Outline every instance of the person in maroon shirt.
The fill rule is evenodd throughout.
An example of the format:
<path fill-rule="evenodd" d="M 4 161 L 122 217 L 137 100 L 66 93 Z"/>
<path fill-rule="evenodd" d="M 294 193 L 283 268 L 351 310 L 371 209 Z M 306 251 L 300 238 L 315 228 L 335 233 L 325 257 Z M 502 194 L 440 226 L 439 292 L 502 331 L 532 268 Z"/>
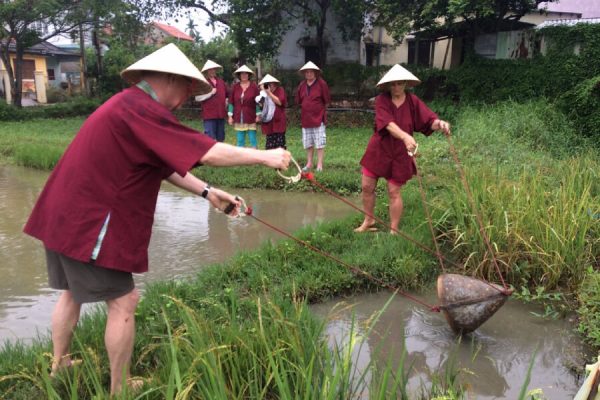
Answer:
<path fill-rule="evenodd" d="M 280 147 L 286 149 L 286 141 L 285 137 L 286 131 L 286 119 L 285 108 L 287 105 L 285 90 L 281 86 L 279 81 L 268 73 L 259 84 L 263 89 L 260 94 L 256 99 L 258 103 L 262 103 L 261 124 L 261 128 L 262 132 L 266 137 L 265 149 L 272 149 Z"/>
<path fill-rule="evenodd" d="M 206 134 L 219 142 L 225 141 L 225 118 L 227 114 L 227 87 L 225 83 L 221 78 L 217 77 L 217 72 L 222 66 L 208 59 L 201 70 L 206 76 L 208 82 L 212 87 L 210 92 L 201 96 L 196 96 L 196 101 L 202 102 L 202 111 L 203 127 Z"/>
<path fill-rule="evenodd" d="M 125 375 L 127 385 L 134 389 L 140 387 L 143 381 L 130 379 L 130 365 L 135 333 L 135 312 L 139 297 L 131 275 L 148 270 L 148 250 L 157 198 L 161 183 L 165 179 L 175 185 L 207 199 L 215 207 L 234 216 L 239 214 L 239 200 L 227 192 L 212 187 L 187 171 L 200 164 L 219 166 L 260 164 L 273 168 L 287 168 L 291 154 L 282 149 L 265 151 L 239 148 L 218 142 L 181 124 L 171 112 L 191 96 L 206 93 L 212 89 L 200 72 L 174 44 L 169 44 L 135 63 L 122 72 L 123 78 L 134 85 L 109 99 L 86 120 L 52 172 L 24 228 L 24 232 L 42 241 L 46 250 L 49 281 L 51 287 L 63 290 L 52 314 L 53 373 L 72 364 L 69 350 L 73 333 L 79 319 L 81 304 L 87 302 L 106 301 L 107 307 L 105 342 L 110 363 L 111 395 L 121 391 Z"/>
<path fill-rule="evenodd" d="M 317 166 L 316 170 L 320 172 L 323 168 L 324 150 L 326 143 L 326 107 L 331 101 L 328 84 L 320 77 L 320 69 L 313 63 L 309 61 L 300 70 L 304 75 L 305 79 L 299 85 L 296 92 L 295 102 L 300 105 L 301 111 L 301 116 L 302 136 L 303 146 L 307 153 L 307 163 L 303 169 L 305 172 L 310 170 L 313 165 L 314 148 L 316 147 L 317 151 Z"/>
<path fill-rule="evenodd" d="M 231 93 L 229 97 L 228 114 L 229 118 L 228 121 L 229 125 L 233 125 L 237 136 L 237 146 L 244 147 L 247 133 L 251 148 L 257 148 L 256 127 L 256 123 L 260 121 L 259 112 L 254 98 L 259 95 L 258 85 L 250 79 L 254 72 L 244 64 L 234 72 L 239 81 L 232 86 Z"/>
<path fill-rule="evenodd" d="M 434 130 L 441 130 L 446 135 L 450 135 L 450 125 L 443 121 L 414 94 L 405 91 L 407 86 L 415 86 L 421 82 L 411 73 L 396 63 L 384 76 L 377 85 L 383 93 L 377 96 L 375 104 L 375 129 L 360 163 L 362 167 L 362 199 L 365 216 L 362 223 L 354 232 L 376 231 L 374 218 L 375 198 L 375 190 L 379 177 L 385 178 L 387 182 L 391 233 L 396 234 L 403 210 L 403 203 L 400 190 L 403 185 L 416 174 L 416 167 L 412 157 L 416 151 L 418 145 L 413 137 L 414 130 L 429 136 Z"/>

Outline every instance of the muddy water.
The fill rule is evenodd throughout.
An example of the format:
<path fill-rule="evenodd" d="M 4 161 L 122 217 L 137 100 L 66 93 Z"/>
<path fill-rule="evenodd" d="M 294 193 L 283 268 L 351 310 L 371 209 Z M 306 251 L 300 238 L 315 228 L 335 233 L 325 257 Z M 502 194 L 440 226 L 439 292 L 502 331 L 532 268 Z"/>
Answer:
<path fill-rule="evenodd" d="M 573 321 L 548 321 L 534 317 L 531 312 L 540 310 L 511 300 L 476 332 L 459 343 L 440 314 L 430 313 L 400 296 L 393 300 L 368 339 L 354 356 L 359 370 L 378 357 L 376 348 L 380 347 L 396 361 L 400 359 L 400 351 L 405 344 L 408 355 L 406 365 L 414 364 L 409 387 L 416 391 L 422 382 L 430 382 L 429 371 L 442 371 L 453 359 L 464 372 L 460 375 L 468 388 L 471 399 L 517 399 L 536 346 L 539 350 L 534 362 L 529 389 L 541 388 L 548 399 L 571 399 L 581 382 L 568 366 L 583 366 L 581 341 L 572 333 Z M 30 339 L 40 332 L 45 334 L 57 293 L 47 288 L 43 250 L 39 242 L 23 234 L 21 230 L 47 177 L 46 173 L 23 168 L 0 167 L 0 340 Z M 239 250 L 256 248 L 264 240 L 282 238 L 277 233 L 249 218 L 231 219 L 213 210 L 207 202 L 165 184 L 158 199 L 153 236 L 150 246 L 150 273 L 134 277 L 139 287 L 151 281 L 192 276 L 205 265 L 225 260 Z M 257 215 L 288 231 L 326 219 L 340 218 L 354 211 L 347 206 L 327 195 L 256 191 L 239 191 Z M 350 328 L 353 311 L 362 330 L 365 321 L 389 299 L 389 293 L 383 292 L 345 300 L 356 305 L 345 312 L 334 312 L 327 329 L 331 341 L 342 342 Z M 315 313 L 327 316 L 337 301 L 313 306 Z M 423 299 L 435 304 L 432 294 Z"/>
<path fill-rule="evenodd" d="M 542 312 L 538 308 L 510 300 L 489 320 L 473 333 L 458 340 L 447 325 L 442 315 L 425 310 L 419 305 L 403 297 L 398 296 L 393 298 L 366 341 L 354 348 L 353 357 L 356 367 L 355 376 L 360 376 L 371 361 L 382 362 L 389 357 L 397 363 L 400 359 L 403 347 L 407 350 L 406 367 L 413 366 L 409 381 L 409 387 L 413 394 L 419 390 L 422 382 L 430 382 L 430 371 L 442 371 L 455 361 L 455 370 L 464 369 L 459 378 L 467 387 L 469 399 L 517 399 L 527 376 L 527 371 L 537 349 L 528 389 L 542 389 L 546 399 L 572 399 L 583 381 L 570 367 L 584 365 L 586 350 L 572 330 L 574 326 L 573 320 L 548 321 L 534 316 L 531 312 Z M 389 291 L 313 305 L 312 310 L 319 315 L 328 318 L 327 333 L 330 344 L 339 346 L 347 343 L 353 322 L 361 335 L 366 335 L 366 321 L 376 312 L 382 309 L 391 296 Z M 425 296 L 417 295 L 431 304 L 437 304 L 434 293 Z M 357 392 L 363 392 L 358 398 L 368 398 L 368 388 L 357 386 Z M 588 363 L 592 359 L 587 355 Z"/>
<path fill-rule="evenodd" d="M 44 252 L 40 242 L 22 233 L 23 226 L 47 178 L 47 173 L 19 167 L 0 166 L 0 340 L 28 339 L 36 336 L 38 330 L 44 334 L 49 326 L 51 312 L 58 293 L 47 287 Z M 214 210 L 205 200 L 181 191 L 166 182 L 161 190 L 157 204 L 153 234 L 149 250 L 150 273 L 135 276 L 136 284 L 141 288 L 147 282 L 191 276 L 205 265 L 224 261 L 240 250 L 256 248 L 267 239 L 279 240 L 283 236 L 250 218 L 230 218 Z M 292 232 L 307 224 L 311 224 L 328 219 L 340 218 L 354 211 L 348 206 L 328 195 L 241 190 L 235 192 L 244 198 L 255 214 L 287 232 Z M 84 311 L 91 309 L 85 306 Z"/>

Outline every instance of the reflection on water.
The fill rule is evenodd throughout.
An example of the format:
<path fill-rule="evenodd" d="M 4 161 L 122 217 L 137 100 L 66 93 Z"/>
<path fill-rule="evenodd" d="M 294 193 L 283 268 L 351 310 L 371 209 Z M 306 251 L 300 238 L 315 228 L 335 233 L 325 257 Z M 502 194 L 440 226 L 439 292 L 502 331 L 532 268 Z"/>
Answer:
<path fill-rule="evenodd" d="M 413 366 L 408 385 L 414 393 L 424 382 L 430 382 L 430 371 L 444 371 L 453 362 L 456 368 L 462 368 L 461 380 L 466 384 L 470 398 L 483 399 L 517 399 L 536 349 L 537 351 L 528 388 L 541 388 L 548 399 L 572 399 L 582 382 L 565 364 L 570 364 L 572 355 L 585 351 L 578 337 L 572 333 L 573 322 L 569 320 L 555 321 L 543 320 L 532 315 L 531 311 L 541 311 L 533 307 L 509 300 L 495 315 L 472 334 L 464 336 L 461 340 L 451 331 L 442 315 L 430 312 L 405 298 L 398 296 L 392 300 L 365 343 L 354 351 L 353 356 L 357 370 L 355 375 L 362 373 L 373 357 L 385 362 L 389 357 L 396 362 L 400 359 L 403 347 L 408 352 L 404 366 Z M 328 340 L 332 345 L 346 342 L 353 323 L 364 335 L 365 323 L 376 312 L 382 309 L 391 296 L 387 291 L 378 294 L 364 295 L 343 301 L 346 307 L 335 301 L 312 306 L 313 311 L 322 316 L 327 316 L 331 319 L 327 327 Z M 430 304 L 437 302 L 433 295 L 425 296 Z"/>
<path fill-rule="evenodd" d="M 44 333 L 49 325 L 51 312 L 58 293 L 48 288 L 47 283 L 44 252 L 40 242 L 22 233 L 23 226 L 47 178 L 48 173 L 13 166 L 0 166 L 0 277 L 0 340 L 20 338 L 25 339 L 35 337 L 37 328 Z M 153 234 L 149 250 L 150 273 L 135 276 L 136 284 L 141 287 L 147 282 L 191 276 L 205 265 L 224 261 L 240 250 L 255 248 L 268 239 L 278 240 L 282 238 L 278 233 L 250 218 L 232 219 L 213 209 L 206 200 L 189 194 L 165 183 L 158 197 Z M 328 195 L 243 190 L 236 193 L 244 198 L 255 214 L 287 232 L 292 232 L 304 225 L 343 217 L 353 211 L 350 207 Z"/>

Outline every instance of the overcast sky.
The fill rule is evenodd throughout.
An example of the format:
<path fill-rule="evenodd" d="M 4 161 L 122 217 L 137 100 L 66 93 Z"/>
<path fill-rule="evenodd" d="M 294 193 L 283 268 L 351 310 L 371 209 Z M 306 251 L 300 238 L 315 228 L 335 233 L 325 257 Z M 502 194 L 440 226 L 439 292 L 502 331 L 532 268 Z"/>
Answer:
<path fill-rule="evenodd" d="M 206 42 L 210 41 L 214 37 L 224 34 L 225 30 L 225 26 L 221 24 L 215 24 L 214 32 L 212 26 L 207 26 L 207 22 L 209 21 L 208 15 L 204 12 L 200 10 L 191 10 L 191 15 L 196 25 L 196 29 L 201 35 L 203 40 Z M 188 33 L 187 31 L 188 17 L 184 17 L 174 18 L 158 22 L 164 22 L 170 25 L 175 26 L 183 32 Z"/>

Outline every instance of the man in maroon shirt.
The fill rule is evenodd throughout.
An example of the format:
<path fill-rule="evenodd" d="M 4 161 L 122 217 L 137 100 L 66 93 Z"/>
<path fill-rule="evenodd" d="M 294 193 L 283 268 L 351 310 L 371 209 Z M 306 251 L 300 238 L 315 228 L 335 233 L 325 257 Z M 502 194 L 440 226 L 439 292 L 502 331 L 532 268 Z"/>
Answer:
<path fill-rule="evenodd" d="M 202 115 L 204 132 L 212 138 L 222 143 L 225 138 L 225 119 L 227 115 L 226 106 L 227 108 L 227 87 L 225 83 L 221 78 L 217 77 L 217 72 L 222 66 L 208 59 L 202 68 L 201 72 L 205 74 L 208 82 L 212 87 L 211 91 L 204 95 L 196 96 L 196 101 L 202 102 Z"/>
<path fill-rule="evenodd" d="M 316 146 L 317 152 L 317 171 L 322 171 L 323 167 L 324 151 L 326 143 L 326 107 L 331 102 L 329 88 L 326 82 L 319 76 L 320 70 L 315 64 L 309 61 L 300 70 L 304 75 L 305 79 L 299 85 L 296 92 L 295 101 L 301 108 L 301 121 L 303 146 L 307 152 L 307 162 L 303 170 L 308 171 L 312 168 L 314 149 Z"/>
<path fill-rule="evenodd" d="M 234 216 L 239 213 L 240 202 L 232 195 L 209 185 L 187 171 L 199 164 L 222 166 L 260 164 L 273 168 L 287 168 L 291 154 L 282 149 L 264 151 L 240 148 L 220 143 L 181 124 L 171 112 L 191 96 L 209 92 L 211 88 L 200 72 L 174 44 L 169 44 L 135 63 L 122 72 L 122 77 L 134 85 L 109 99 L 86 120 L 50 176 L 24 229 L 26 233 L 41 240 L 46 250 L 50 287 L 63 290 L 52 315 L 53 373 L 72 364 L 69 352 L 73 332 L 79 319 L 81 303 L 105 301 L 108 307 L 105 340 L 110 365 L 112 394 L 121 391 L 123 375 L 129 387 L 138 388 L 144 381 L 130 379 L 130 365 L 135 333 L 134 315 L 139 296 L 130 274 L 145 272 L 148 268 L 147 252 L 160 183 L 165 179 L 173 184 L 210 201 L 213 206 Z"/>

